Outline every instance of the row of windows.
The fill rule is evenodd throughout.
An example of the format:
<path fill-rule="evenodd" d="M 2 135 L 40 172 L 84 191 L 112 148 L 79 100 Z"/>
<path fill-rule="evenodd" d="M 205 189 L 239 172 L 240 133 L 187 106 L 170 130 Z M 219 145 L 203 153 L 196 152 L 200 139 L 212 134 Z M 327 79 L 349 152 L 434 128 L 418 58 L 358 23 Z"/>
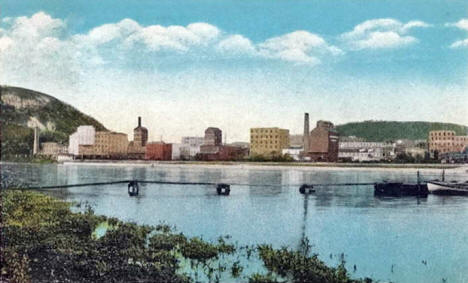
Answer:
<path fill-rule="evenodd" d="M 252 145 L 257 144 L 264 144 L 262 143 L 267 144 L 271 144 L 275 143 L 273 144 L 278 144 L 278 141 L 277 140 L 273 141 L 269 140 L 271 141 L 254 141 L 251 143 Z"/>
<path fill-rule="evenodd" d="M 267 148 L 273 149 L 277 149 L 281 148 L 277 145 L 267 145 L 263 146 L 253 145 L 252 146 L 251 148 L 254 149 L 269 149 Z"/>
<path fill-rule="evenodd" d="M 274 133 L 280 131 L 279 129 L 251 129 L 251 133 Z"/>
<path fill-rule="evenodd" d="M 430 132 L 430 135 L 433 136 L 453 136 L 456 134 L 453 132 Z"/>
<path fill-rule="evenodd" d="M 279 138 L 279 136 L 277 135 L 273 136 L 273 135 L 268 136 L 268 135 L 253 135 L 252 134 L 251 139 L 266 138 Z"/>

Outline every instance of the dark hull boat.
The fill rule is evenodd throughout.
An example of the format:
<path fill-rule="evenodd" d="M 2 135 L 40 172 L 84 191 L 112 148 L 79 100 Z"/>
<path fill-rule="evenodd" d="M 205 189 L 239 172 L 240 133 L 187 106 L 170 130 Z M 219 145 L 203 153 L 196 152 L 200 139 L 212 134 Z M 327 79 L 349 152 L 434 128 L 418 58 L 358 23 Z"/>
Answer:
<path fill-rule="evenodd" d="M 381 183 L 376 183 L 374 186 L 374 196 L 380 196 L 401 197 L 408 196 L 427 197 L 429 192 L 427 184 L 420 184 L 416 183 L 416 184 L 397 182 L 385 182 Z"/>
<path fill-rule="evenodd" d="M 428 187 L 429 191 L 431 194 L 440 195 L 468 195 L 468 182 L 462 183 L 455 182 L 435 181 L 429 181 L 428 183 Z"/>

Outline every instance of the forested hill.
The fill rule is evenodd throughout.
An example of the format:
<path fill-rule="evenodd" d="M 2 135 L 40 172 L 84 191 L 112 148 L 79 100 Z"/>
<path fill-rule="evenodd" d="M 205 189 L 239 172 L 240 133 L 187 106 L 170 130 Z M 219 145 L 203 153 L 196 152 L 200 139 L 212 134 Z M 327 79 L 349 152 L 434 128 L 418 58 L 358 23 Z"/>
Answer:
<path fill-rule="evenodd" d="M 429 131 L 434 130 L 451 130 L 455 131 L 457 135 L 466 135 L 468 130 L 468 126 L 459 125 L 450 123 L 428 122 L 411 122 L 389 121 L 366 121 L 362 122 L 352 122 L 336 126 L 340 136 L 354 136 L 363 138 L 368 141 L 387 141 L 401 139 L 409 139 L 413 140 L 422 139 L 427 139 Z"/>
<path fill-rule="evenodd" d="M 105 127 L 95 119 L 81 112 L 72 106 L 61 101 L 49 95 L 31 90 L 22 88 L 6 86 L 0 86 L 1 105 L 2 141 L 2 160 L 6 155 L 27 154 L 31 152 L 33 140 L 33 128 L 38 127 L 41 131 L 40 142 L 53 141 L 64 143 L 68 141 L 68 136 L 75 131 L 78 126 L 83 125 L 92 125 L 98 130 L 105 130 Z"/>

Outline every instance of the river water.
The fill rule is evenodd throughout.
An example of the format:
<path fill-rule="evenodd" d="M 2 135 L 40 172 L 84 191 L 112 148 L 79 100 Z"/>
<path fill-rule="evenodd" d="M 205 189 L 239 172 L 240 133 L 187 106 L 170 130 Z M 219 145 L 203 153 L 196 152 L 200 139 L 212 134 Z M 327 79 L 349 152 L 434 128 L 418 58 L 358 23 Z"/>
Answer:
<path fill-rule="evenodd" d="M 47 192 L 68 201 L 89 202 L 97 214 L 117 217 L 122 220 L 153 225 L 164 223 L 176 226 L 177 230 L 189 236 L 201 236 L 207 240 L 215 240 L 221 235 L 229 235 L 242 246 L 260 243 L 270 243 L 277 247 L 298 248 L 303 237 L 307 237 L 312 245 L 313 252 L 329 265 L 337 266 L 340 254 L 344 254 L 348 269 L 353 277 L 370 277 L 376 280 L 401 282 L 468 282 L 468 197 L 446 197 L 429 195 L 428 199 L 406 198 L 375 198 L 372 186 L 330 187 L 317 188 L 316 193 L 306 198 L 298 192 L 298 185 L 304 183 L 374 182 L 386 179 L 415 182 L 416 178 L 416 169 L 388 169 L 286 168 L 241 166 L 127 165 L 92 165 L 78 164 L 52 165 L 2 164 L 3 173 L 12 174 L 29 185 L 51 185 L 114 181 L 127 179 L 227 183 L 243 184 L 231 186 L 231 196 L 217 196 L 214 186 L 199 186 L 148 184 L 140 185 L 139 197 L 128 197 L 126 184 L 68 188 Z M 422 169 L 421 176 L 426 179 L 440 178 L 440 171 Z M 446 174 L 447 179 L 464 179 L 466 175 L 448 170 Z"/>

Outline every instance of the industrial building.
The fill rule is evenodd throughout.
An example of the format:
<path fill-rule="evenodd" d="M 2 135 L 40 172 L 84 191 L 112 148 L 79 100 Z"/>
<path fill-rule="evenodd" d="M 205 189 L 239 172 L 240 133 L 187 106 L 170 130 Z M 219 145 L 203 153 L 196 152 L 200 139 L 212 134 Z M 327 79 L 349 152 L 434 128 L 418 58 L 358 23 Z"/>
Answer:
<path fill-rule="evenodd" d="M 69 140 L 68 153 L 72 155 L 77 156 L 79 155 L 79 146 L 82 145 L 93 145 L 95 142 L 95 136 L 96 132 L 94 127 L 89 125 L 82 125 L 84 126 L 79 126 L 75 132 L 69 136 Z"/>
<path fill-rule="evenodd" d="M 285 129 L 281 129 L 277 127 L 271 128 L 254 128 L 250 129 L 250 156 L 258 156 L 269 157 L 278 156 L 282 154 L 282 150 L 289 147 L 289 130 Z"/>
<path fill-rule="evenodd" d="M 127 134 L 114 132 L 104 131 L 99 131 L 95 133 L 95 140 L 93 145 L 87 145 L 79 144 L 79 155 L 83 158 L 94 158 L 117 159 L 122 159 L 127 157 L 128 139 Z"/>
<path fill-rule="evenodd" d="M 309 124 L 309 118 L 308 113 L 305 113 L 304 120 L 304 158 L 310 159 L 311 161 L 338 162 L 339 142 L 339 136 L 334 127 L 333 123 L 326 121 L 321 120 L 317 122 L 316 127 L 312 131 L 308 132 Z"/>
<path fill-rule="evenodd" d="M 136 128 L 134 129 L 133 134 L 133 139 L 134 140 L 129 143 L 127 152 L 129 160 L 130 159 L 144 159 L 145 157 L 146 147 L 145 149 L 148 139 L 148 132 L 147 128 L 143 127 L 141 121 L 141 117 L 138 117 L 138 124 Z"/>
<path fill-rule="evenodd" d="M 186 137 L 182 137 L 181 141 L 181 145 L 179 148 L 179 158 L 175 158 L 177 159 L 188 160 L 195 159 L 196 155 L 200 153 L 200 146 L 204 144 L 205 140 L 205 138 L 203 137 L 187 136 Z"/>
<path fill-rule="evenodd" d="M 151 142 L 146 144 L 146 148 L 145 159 L 148 160 L 172 160 L 172 144 L 161 142 Z"/>
<path fill-rule="evenodd" d="M 456 152 L 462 152 L 467 145 L 468 147 L 468 136 L 457 136 L 454 131 L 440 130 L 438 131 L 430 131 L 428 138 L 428 145 L 429 151 L 432 156 L 438 155 L 443 153 Z"/>
<path fill-rule="evenodd" d="M 41 144 L 41 148 L 38 154 L 43 156 L 47 156 L 51 158 L 52 159 L 57 159 L 57 155 L 64 154 L 68 153 L 68 149 L 67 146 L 61 144 L 56 142 L 44 142 L 42 143 Z"/>
<path fill-rule="evenodd" d="M 379 161 L 385 160 L 390 158 L 389 148 L 393 148 L 392 144 L 388 143 L 378 142 L 352 141 L 340 141 L 339 146 L 338 159 L 345 161 L 356 161 L 360 162 Z"/>

